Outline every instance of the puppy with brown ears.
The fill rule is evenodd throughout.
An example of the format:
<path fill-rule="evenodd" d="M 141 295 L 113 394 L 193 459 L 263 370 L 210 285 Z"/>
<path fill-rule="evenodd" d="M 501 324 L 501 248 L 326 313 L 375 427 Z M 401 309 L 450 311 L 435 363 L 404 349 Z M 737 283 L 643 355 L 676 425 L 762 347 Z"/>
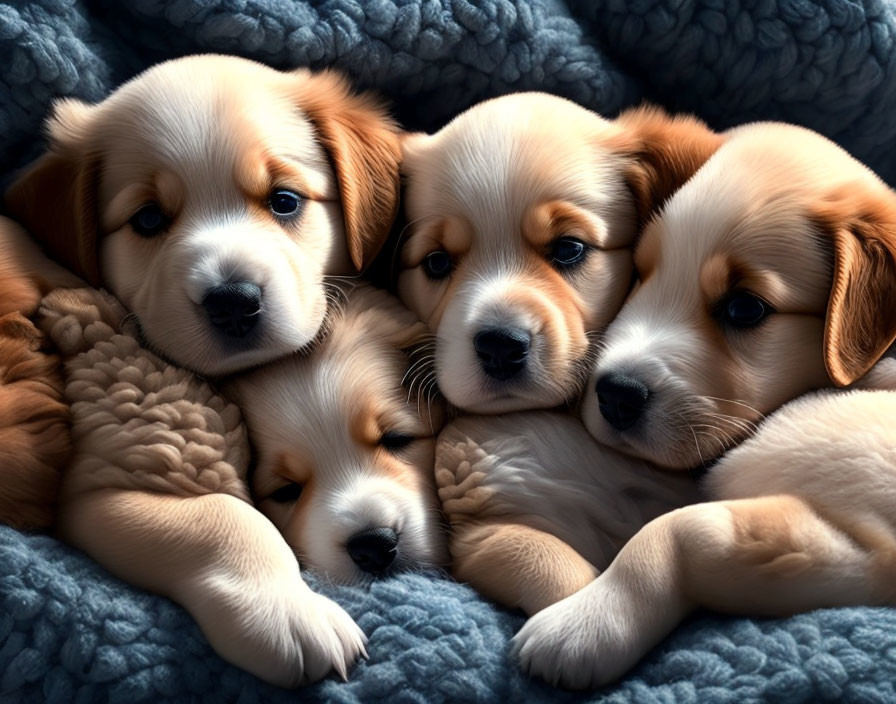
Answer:
<path fill-rule="evenodd" d="M 559 97 L 530 92 L 494 99 L 471 108 L 433 136 L 410 135 L 403 143 L 408 233 L 400 252 L 399 292 L 404 302 L 427 321 L 436 334 L 435 362 L 438 385 L 446 397 L 463 411 L 489 414 L 557 407 L 579 396 L 587 371 L 589 345 L 621 307 L 632 281 L 632 245 L 642 224 L 716 149 L 723 138 L 692 117 L 671 117 L 654 108 L 631 109 L 612 122 Z M 592 469 L 593 442 L 576 422 L 555 414 L 526 413 L 504 418 L 470 417 L 451 424 L 440 437 L 436 472 L 442 503 L 452 528 L 451 547 L 454 574 L 497 601 L 533 613 L 585 586 L 647 519 L 694 499 L 687 482 L 630 471 L 607 482 Z M 624 501 L 630 512 L 608 512 L 593 494 L 612 496 L 625 491 L 642 496 L 642 507 Z"/>
<path fill-rule="evenodd" d="M 515 640 L 524 668 L 553 682 L 577 688 L 602 684 L 621 676 L 692 610 L 700 606 L 730 613 L 774 617 L 822 607 L 896 603 L 896 430 L 896 362 L 888 352 L 896 339 L 896 195 L 865 167 L 820 135 L 788 124 L 758 123 L 729 131 L 725 144 L 647 227 L 634 255 L 640 284 L 608 330 L 583 405 L 583 420 L 593 436 L 613 449 L 674 469 L 689 468 L 720 456 L 704 481 L 710 502 L 667 513 L 644 527 L 621 551 L 609 568 L 588 587 L 531 618 Z M 851 385 L 867 390 L 836 391 L 831 388 Z"/>
<path fill-rule="evenodd" d="M 612 122 L 564 99 L 545 94 L 524 93 L 493 99 L 474 106 L 433 135 L 414 134 L 404 138 L 402 172 L 405 177 L 406 238 L 401 243 L 398 288 L 402 301 L 419 315 L 436 334 L 436 368 L 439 387 L 451 403 L 466 412 L 491 413 L 555 407 L 578 397 L 584 378 L 588 336 L 604 328 L 619 309 L 630 287 L 632 272 L 631 248 L 641 223 L 712 154 L 722 138 L 691 117 L 670 117 L 653 108 L 631 109 Z"/>
<path fill-rule="evenodd" d="M 304 347 L 317 335 L 326 311 L 325 276 L 355 274 L 370 263 L 387 237 L 398 202 L 399 129 L 369 95 L 355 95 L 346 81 L 333 72 L 280 71 L 237 57 L 208 55 L 186 57 L 159 64 L 126 83 L 97 106 L 73 100 L 59 101 L 48 124 L 50 149 L 15 182 L 6 194 L 9 209 L 58 260 L 95 286 L 103 284 L 136 316 L 146 343 L 172 362 L 206 375 L 223 375 L 272 360 Z"/>

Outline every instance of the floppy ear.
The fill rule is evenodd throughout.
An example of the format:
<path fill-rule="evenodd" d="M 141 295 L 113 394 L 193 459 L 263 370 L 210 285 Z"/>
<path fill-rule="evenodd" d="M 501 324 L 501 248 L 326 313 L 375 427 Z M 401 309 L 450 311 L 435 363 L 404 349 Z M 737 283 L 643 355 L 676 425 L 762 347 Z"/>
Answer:
<path fill-rule="evenodd" d="M 712 155 L 725 139 L 722 135 L 713 131 L 696 117 L 686 115 L 670 116 L 659 108 L 645 105 L 625 111 L 615 121 L 623 128 L 622 151 L 630 156 L 631 160 L 626 171 L 625 180 L 635 199 L 639 230 L 663 205 Z"/>
<path fill-rule="evenodd" d="M 821 215 L 822 227 L 830 233 L 833 247 L 833 278 L 825 322 L 824 351 L 826 369 L 831 380 L 839 386 L 846 386 L 861 378 L 881 357 L 896 340 L 896 194 L 890 193 L 878 202 L 866 201 L 859 212 L 838 217 L 829 210 Z M 855 208 L 856 196 L 845 194 L 833 209 L 842 211 L 845 202 Z M 865 187 L 857 183 L 852 193 Z"/>
<path fill-rule="evenodd" d="M 355 94 L 346 80 L 330 70 L 315 74 L 302 70 L 295 73 L 302 78 L 298 103 L 314 124 L 319 138 L 331 158 L 338 180 L 349 254 L 356 269 L 362 272 L 372 261 L 386 240 L 398 206 L 401 153 L 398 128 L 381 105 L 369 94 Z"/>
<path fill-rule="evenodd" d="M 99 285 L 99 270 L 97 246 L 98 221 L 96 207 L 100 160 L 98 155 L 87 153 L 85 131 L 88 114 L 93 108 L 77 101 L 65 100 L 57 103 L 48 124 L 51 144 L 49 150 L 32 164 L 14 181 L 5 194 L 6 205 L 11 215 L 18 220 L 44 248 L 49 255 L 94 285 Z"/>

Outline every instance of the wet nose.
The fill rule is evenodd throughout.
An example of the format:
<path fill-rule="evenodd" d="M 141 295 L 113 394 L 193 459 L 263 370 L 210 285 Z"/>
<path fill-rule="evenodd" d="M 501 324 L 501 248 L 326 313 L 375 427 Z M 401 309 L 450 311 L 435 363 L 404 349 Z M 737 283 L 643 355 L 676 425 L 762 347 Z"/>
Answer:
<path fill-rule="evenodd" d="M 374 528 L 357 533 L 348 540 L 346 548 L 351 558 L 360 569 L 371 574 L 380 574 L 392 565 L 397 555 L 399 539 L 395 531 L 390 528 Z"/>
<path fill-rule="evenodd" d="M 600 412 L 610 425 L 619 430 L 624 430 L 630 428 L 642 414 L 647 404 L 649 393 L 648 387 L 636 379 L 621 373 L 609 373 L 600 377 L 597 382 L 596 387 Z"/>
<path fill-rule="evenodd" d="M 207 291 L 202 301 L 202 305 L 213 325 L 230 338 L 243 338 L 255 327 L 260 319 L 262 292 L 259 286 L 250 282 L 235 282 L 215 286 Z"/>
<path fill-rule="evenodd" d="M 526 364 L 531 342 L 531 337 L 528 331 L 520 328 L 491 328 L 478 332 L 474 337 L 474 347 L 484 372 L 491 377 L 503 381 L 511 378 L 523 370 Z"/>

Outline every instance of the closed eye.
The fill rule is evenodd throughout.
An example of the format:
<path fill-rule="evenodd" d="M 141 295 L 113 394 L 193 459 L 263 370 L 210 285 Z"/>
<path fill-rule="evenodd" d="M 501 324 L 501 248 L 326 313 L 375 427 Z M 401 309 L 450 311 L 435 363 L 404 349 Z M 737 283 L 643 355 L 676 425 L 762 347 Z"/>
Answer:
<path fill-rule="evenodd" d="M 416 439 L 413 436 L 396 431 L 386 431 L 380 438 L 379 445 L 391 452 L 398 452 L 407 447 Z"/>
<path fill-rule="evenodd" d="M 274 491 L 268 498 L 278 503 L 292 503 L 298 500 L 301 496 L 303 488 L 302 485 L 294 483 L 290 483 Z"/>

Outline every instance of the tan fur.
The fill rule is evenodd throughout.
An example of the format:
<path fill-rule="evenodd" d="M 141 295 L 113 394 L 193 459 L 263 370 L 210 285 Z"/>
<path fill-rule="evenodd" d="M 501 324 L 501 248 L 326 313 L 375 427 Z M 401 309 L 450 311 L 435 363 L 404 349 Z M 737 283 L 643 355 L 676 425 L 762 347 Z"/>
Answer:
<path fill-rule="evenodd" d="M 477 104 L 434 135 L 410 135 L 403 141 L 407 229 L 400 256 L 399 295 L 437 334 L 436 364 L 440 387 L 448 400 L 467 412 L 492 413 L 558 406 L 575 398 L 582 386 L 581 365 L 588 349 L 586 336 L 606 326 L 621 305 L 631 283 L 631 247 L 647 217 L 710 156 L 723 139 L 694 118 L 671 117 L 654 108 L 636 108 L 612 122 L 555 96 L 525 92 Z M 506 327 L 529 331 L 533 340 L 523 373 L 499 382 L 484 372 L 473 346 L 478 331 Z M 552 261 L 552 245 L 562 237 L 573 237 L 588 246 L 587 255 L 572 269 Z M 437 280 L 427 276 L 423 265 L 428 254 L 441 250 L 451 255 L 454 268 L 449 276 Z"/>
<path fill-rule="evenodd" d="M 611 325 L 594 374 L 616 369 L 643 380 L 650 393 L 645 412 L 629 430 L 609 431 L 595 414 L 595 402 L 586 398 L 582 414 L 592 434 L 642 459 L 656 460 L 680 469 L 707 457 L 721 455 L 702 482 L 709 502 L 678 509 L 647 524 L 621 551 L 609 568 L 586 588 L 532 618 L 516 638 L 515 649 L 526 670 L 575 689 L 604 684 L 622 675 L 696 607 L 740 614 L 778 617 L 821 607 L 896 604 L 896 433 L 896 361 L 887 350 L 894 338 L 896 195 L 863 166 L 825 138 L 795 126 L 761 123 L 731 130 L 723 146 L 671 200 L 648 230 L 650 260 L 660 260 Z M 729 291 L 748 290 L 769 301 L 775 310 L 757 327 L 722 326 L 714 304 Z M 832 387 L 854 382 L 858 389 L 845 392 Z"/>

